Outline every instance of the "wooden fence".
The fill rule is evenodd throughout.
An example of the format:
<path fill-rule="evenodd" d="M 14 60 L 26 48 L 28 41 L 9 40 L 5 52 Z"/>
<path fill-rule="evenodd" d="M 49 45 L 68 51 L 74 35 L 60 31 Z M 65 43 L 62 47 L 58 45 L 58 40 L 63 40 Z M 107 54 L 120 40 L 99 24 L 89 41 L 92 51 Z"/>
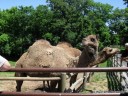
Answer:
<path fill-rule="evenodd" d="M 0 92 L 0 96 L 128 96 L 128 93 L 127 92 L 117 93 L 92 93 L 88 94 L 76 93 L 33 93 L 35 92 L 32 93 L 28 92 L 30 93 L 26 92 L 27 93 L 23 92 Z"/>
<path fill-rule="evenodd" d="M 66 68 L 68 69 L 60 68 L 42 68 L 44 69 L 40 68 L 30 68 L 32 69 L 24 68 L 20 69 L 16 68 L 12 68 L 6 72 L 63 72 L 61 73 L 73 72 L 77 73 L 82 72 L 118 72 L 122 73 L 123 72 L 128 71 L 128 67 L 109 67 L 107 68 Z M 128 96 L 128 93 L 123 90 L 120 94 L 120 92 L 116 93 L 117 91 L 116 92 L 112 91 L 110 92 L 112 93 L 107 92 L 103 93 L 91 93 L 87 94 L 77 93 L 63 93 L 65 92 L 57 93 L 36 93 L 32 92 L 34 93 L 30 92 L 32 93 L 28 92 L 30 93 L 26 92 L 6 92 L 2 91 L 0 92 L 0 96 Z M 49 79 L 54 80 L 58 80 L 62 79 L 58 77 L 50 78 L 52 77 L 47 78 L 43 78 L 31 77 L 1 77 L 0 79 L 3 80 L 32 80 L 30 81 L 35 80 L 35 81 L 42 80 L 40 81 Z M 65 83 L 65 76 L 62 81 L 62 84 L 65 84 L 64 81 Z M 62 90 L 63 92 L 64 88 L 63 86 Z M 66 85 L 62 85 L 64 86 Z"/>
<path fill-rule="evenodd" d="M 113 79 L 111 81 L 111 82 L 114 81 L 113 84 L 116 88 L 116 89 L 113 88 L 113 86 L 110 90 L 116 90 L 120 91 L 124 90 L 128 90 L 128 72 L 112 72 L 110 73 L 109 71 L 109 78 Z M 111 63 L 108 63 L 108 67 L 111 67 L 116 68 L 114 67 L 126 68 L 127 66 L 127 62 L 125 61 L 121 61 L 120 56 L 122 55 L 120 54 L 116 54 L 115 56 L 111 58 L 109 62 Z M 112 85 L 111 83 L 110 85 Z"/>

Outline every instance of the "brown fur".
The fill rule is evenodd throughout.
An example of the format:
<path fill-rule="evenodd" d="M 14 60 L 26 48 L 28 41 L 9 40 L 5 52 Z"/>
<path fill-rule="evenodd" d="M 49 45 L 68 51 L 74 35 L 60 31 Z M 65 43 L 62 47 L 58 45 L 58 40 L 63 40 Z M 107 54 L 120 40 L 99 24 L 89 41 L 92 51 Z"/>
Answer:
<path fill-rule="evenodd" d="M 98 52 L 98 45 L 99 45 L 97 36 L 95 35 L 90 35 L 88 36 L 82 40 L 83 48 L 82 54 L 79 50 L 72 48 L 72 46 L 70 44 L 66 43 L 61 43 L 56 46 L 52 46 L 48 41 L 44 40 L 40 40 L 36 41 L 33 45 L 29 47 L 28 51 L 22 55 L 16 63 L 16 68 L 51 68 L 63 68 L 80 67 L 89 67 L 89 65 L 93 63 L 93 62 L 97 60 Z M 16 72 L 15 75 L 16 77 L 27 76 L 38 76 L 42 77 L 47 76 L 60 76 L 60 73 L 51 73 L 47 74 L 42 72 L 27 72 L 29 73 L 24 72 L 20 73 Z M 17 91 L 21 91 L 21 88 L 23 81 L 17 81 L 17 85 L 16 87 Z M 71 85 L 74 81 L 75 82 L 77 74 L 75 77 L 75 79 L 71 79 L 70 83 Z M 78 59 L 79 56 L 79 61 Z"/>
<path fill-rule="evenodd" d="M 48 41 L 44 40 L 40 40 L 36 41 L 33 45 L 29 47 L 28 51 L 22 56 L 21 57 L 16 63 L 16 68 L 47 68 L 62 68 L 79 67 L 87 67 L 88 65 L 89 64 L 94 61 L 97 55 L 98 45 L 98 43 L 97 36 L 93 35 L 90 35 L 83 39 L 82 44 L 83 42 L 84 49 L 80 57 L 79 63 L 77 63 L 78 61 L 78 57 L 74 57 L 77 55 L 73 53 L 75 52 L 73 51 L 71 51 L 71 54 L 63 45 L 63 49 L 58 43 L 58 46 L 52 46 Z M 23 76 L 38 76 L 42 77 L 47 76 L 60 76 L 60 73 L 52 73 L 48 74 L 41 72 L 31 72 L 25 73 L 27 72 L 21 73 L 16 72 L 15 75 L 16 76 L 18 77 Z M 23 81 L 17 81 L 17 85 L 16 87 L 17 91 L 21 91 L 21 88 Z M 70 47 L 69 50 L 73 48 L 68 44 L 66 44 Z M 80 53 L 79 51 L 78 53 Z"/>
<path fill-rule="evenodd" d="M 106 61 L 108 59 L 114 55 L 118 52 L 119 52 L 119 49 L 118 48 L 114 48 L 106 47 L 100 52 L 98 54 L 98 48 L 99 44 L 98 41 L 98 37 L 95 35 L 90 35 L 88 36 L 82 40 L 82 45 L 83 43 L 84 48 L 81 55 L 80 55 L 78 63 L 76 67 L 94 67 L 94 65 L 97 65 L 101 63 Z M 78 74 L 74 75 L 71 79 L 70 84 L 71 87 L 72 83 L 74 83 L 76 81 L 77 75 Z M 91 72 L 90 74 L 90 72 L 86 75 L 89 75 L 87 76 L 88 80 L 89 80 Z"/>
<path fill-rule="evenodd" d="M 52 46 L 48 41 L 44 40 L 39 40 L 37 41 L 33 44 L 33 45 L 29 47 L 28 51 L 22 55 L 20 59 L 16 62 L 16 68 L 42 68 L 40 67 L 45 68 L 64 68 L 75 67 L 78 61 L 78 57 L 74 57 L 69 54 L 68 55 L 66 51 L 65 53 L 65 49 L 61 47 L 56 46 Z M 20 73 L 16 72 L 15 75 L 17 77 L 25 76 L 29 75 L 27 76 L 33 76 L 31 77 L 36 76 L 37 78 L 37 76 L 41 77 L 48 76 L 60 76 L 61 73 L 52 73 L 48 74 L 47 72 L 47 74 L 43 72 L 24 72 Z M 21 91 L 21 88 L 23 81 L 17 81 L 17 91 Z"/>
<path fill-rule="evenodd" d="M 83 50 L 79 58 L 78 65 L 77 63 L 76 67 L 86 67 L 90 66 L 88 65 L 92 63 L 96 60 L 98 53 L 98 45 L 99 47 L 98 37 L 95 35 L 90 35 L 88 36 L 84 38 L 83 37 L 82 44 L 84 49 Z M 77 74 L 73 76 L 72 75 L 70 82 L 70 87 L 72 84 L 73 83 L 76 81 L 77 75 Z"/>
<path fill-rule="evenodd" d="M 66 42 L 60 42 L 55 46 L 63 48 L 67 54 L 68 54 L 73 57 L 79 57 L 81 55 L 81 51 L 79 49 L 73 48 L 73 47 L 70 43 Z M 49 89 L 55 90 L 51 88 L 51 87 L 55 86 L 53 87 L 57 86 L 57 83 L 59 87 L 59 81 L 58 83 L 58 81 L 52 81 L 50 82 L 52 83 L 48 82 L 49 84 L 47 85 L 51 85 L 49 87 Z M 58 91 L 59 91 L 59 89 L 58 87 Z M 72 67 L 73 67 L 73 66 L 72 65 Z M 68 73 L 68 75 L 69 75 L 69 74 Z"/>
<path fill-rule="evenodd" d="M 79 60 L 77 66 L 78 67 L 88 67 L 88 65 L 96 60 L 98 52 L 98 48 L 99 44 L 98 39 L 96 35 L 90 35 L 85 38 L 83 38 L 82 43 L 84 48 L 81 55 L 80 54 Z"/>
<path fill-rule="evenodd" d="M 65 53 L 66 51 L 68 55 L 69 54 L 74 57 L 80 56 L 81 55 L 81 51 L 79 49 L 73 48 L 71 44 L 67 42 L 60 42 L 56 45 L 59 47 L 63 48 L 65 51 Z"/>
<path fill-rule="evenodd" d="M 91 66 L 89 67 L 96 65 L 97 65 L 104 62 L 109 59 L 109 58 L 113 56 L 120 51 L 118 48 L 105 47 L 101 52 L 99 52 L 97 59 L 96 58 L 95 62 L 94 62 L 88 66 Z"/>
<path fill-rule="evenodd" d="M 120 51 L 118 48 L 105 47 L 102 51 L 99 52 L 97 57 L 95 61 L 88 66 L 91 67 L 99 67 L 97 65 L 104 62 L 109 59 L 109 58 L 113 56 Z M 90 72 L 92 73 L 86 75 L 88 75 L 87 78 L 88 76 L 87 81 L 89 82 L 90 81 L 90 77 L 94 74 L 94 72 Z"/>

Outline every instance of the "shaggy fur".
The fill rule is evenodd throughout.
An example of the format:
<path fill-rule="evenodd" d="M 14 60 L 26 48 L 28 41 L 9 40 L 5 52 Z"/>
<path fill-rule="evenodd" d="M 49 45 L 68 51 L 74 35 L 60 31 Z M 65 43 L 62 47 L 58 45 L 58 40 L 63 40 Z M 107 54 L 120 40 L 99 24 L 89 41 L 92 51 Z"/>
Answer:
<path fill-rule="evenodd" d="M 96 35 L 90 35 L 84 38 L 83 38 L 82 42 L 83 46 L 83 50 L 81 54 L 81 51 L 72 47 L 69 43 L 63 42 L 60 43 L 56 46 L 52 46 L 48 41 L 44 40 L 39 40 L 37 41 L 31 46 L 29 48 L 19 59 L 16 63 L 16 68 L 64 68 L 81 67 L 89 67 L 91 63 L 92 66 L 100 63 L 97 62 L 94 64 L 95 61 L 98 61 L 98 45 L 99 47 L 98 38 Z M 19 73 L 21 72 L 16 72 L 15 75 L 17 77 L 21 77 L 30 76 L 35 77 L 56 76 L 60 76 L 61 74 L 62 73 L 57 73 L 51 72 L 53 73 L 37 72 L 25 72 Z M 16 89 L 17 91 L 21 91 L 21 87 L 23 82 L 21 79 L 20 81 L 16 81 L 17 84 Z M 70 85 L 76 81 L 77 73 L 76 75 L 72 77 L 70 81 Z M 51 83 L 51 86 L 54 88 L 56 84 L 55 83 Z M 101 62 L 103 59 L 100 60 L 100 61 Z M 103 56 L 101 55 L 99 55 L 99 56 Z"/>
<path fill-rule="evenodd" d="M 104 62 L 110 58 L 111 57 L 118 53 L 120 50 L 117 48 L 106 47 L 101 51 L 99 52 L 97 57 L 95 61 L 88 66 L 91 67 L 99 67 L 97 65 Z M 93 72 L 90 73 L 86 75 L 88 75 L 87 78 L 88 76 L 87 81 L 89 82 L 90 81 L 90 77 L 95 73 Z"/>
<path fill-rule="evenodd" d="M 16 63 L 16 68 L 66 68 L 75 67 L 78 61 L 78 57 L 73 57 L 76 55 L 74 54 L 73 56 L 67 52 L 64 51 L 67 51 L 63 48 L 59 46 L 52 46 L 48 41 L 44 40 L 39 40 L 37 41 L 31 46 L 29 48 L 26 53 L 23 54 Z M 21 77 L 21 76 L 25 77 L 26 76 L 30 76 L 34 77 L 34 76 L 38 77 L 53 76 L 59 76 L 62 74 L 60 73 L 52 73 L 36 72 L 21 72 L 23 73 L 16 72 L 15 75 L 17 77 Z M 16 81 L 17 83 L 16 89 L 17 91 L 21 91 L 21 87 L 23 82 L 22 80 L 20 81 Z M 72 52 L 76 53 L 73 51 L 72 51 Z"/>
<path fill-rule="evenodd" d="M 70 43 L 66 42 L 59 42 L 57 45 L 57 47 L 60 47 L 64 49 L 65 51 L 65 53 L 66 51 L 68 55 L 69 54 L 74 57 L 80 56 L 81 55 L 81 51 L 79 49 L 73 48 L 73 47 Z"/>
<path fill-rule="evenodd" d="M 98 53 L 98 56 L 96 60 L 94 61 L 96 62 L 94 62 L 89 65 L 90 67 L 96 65 L 97 65 L 104 62 L 110 58 L 111 57 L 120 52 L 121 51 L 117 48 L 105 47 L 102 51 Z"/>
<path fill-rule="evenodd" d="M 90 66 L 88 65 L 92 63 L 96 60 L 98 53 L 98 48 L 99 44 L 98 40 L 98 36 L 94 35 L 90 35 L 88 36 L 84 38 L 83 38 L 82 42 L 83 48 L 83 50 L 79 58 L 78 65 L 77 63 L 76 67 L 86 67 Z M 70 82 L 70 86 L 75 82 L 78 74 L 77 74 L 73 76 L 72 75 Z"/>

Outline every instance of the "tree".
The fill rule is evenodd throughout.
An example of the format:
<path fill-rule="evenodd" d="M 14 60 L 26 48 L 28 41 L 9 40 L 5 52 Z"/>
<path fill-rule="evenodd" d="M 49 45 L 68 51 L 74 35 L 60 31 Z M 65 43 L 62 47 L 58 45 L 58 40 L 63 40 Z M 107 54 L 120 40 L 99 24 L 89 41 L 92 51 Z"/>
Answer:
<path fill-rule="evenodd" d="M 127 5 L 128 8 L 128 0 L 123 0 L 125 5 Z"/>
<path fill-rule="evenodd" d="M 100 45 L 108 45 L 110 42 L 110 34 L 108 26 L 106 26 L 106 24 L 110 18 L 110 14 L 112 11 L 112 9 L 113 7 L 107 4 L 96 3 L 92 0 L 47 0 L 47 1 L 49 4 L 49 6 L 54 15 L 53 16 L 52 26 L 53 28 L 52 32 L 54 35 L 54 37 L 58 36 L 60 37 L 58 41 L 67 41 L 71 43 L 75 46 L 76 46 L 81 42 L 81 38 L 89 34 L 99 34 L 101 38 L 100 37 L 102 44 Z"/>
<path fill-rule="evenodd" d="M 110 20 L 109 21 L 109 27 L 111 31 L 111 32 L 113 35 L 116 34 L 118 35 L 116 35 L 118 39 L 113 38 L 113 40 L 111 41 L 120 40 L 115 42 L 118 42 L 118 44 L 124 44 L 126 42 L 125 39 L 127 37 L 125 37 L 127 33 L 127 28 L 128 28 L 125 22 L 127 21 L 125 19 L 127 18 L 126 14 L 127 14 L 125 9 L 118 9 L 118 8 L 114 10 Z"/>
<path fill-rule="evenodd" d="M 28 24 L 30 20 L 29 15 L 31 14 L 30 12 L 34 9 L 30 6 L 31 7 L 24 7 L 20 6 L 18 7 L 14 7 L 8 10 L 5 11 L 9 14 L 9 18 L 5 21 L 7 21 L 7 25 L 5 29 L 5 30 L 11 38 L 10 38 L 11 54 L 16 54 L 20 56 L 24 51 L 24 47 L 26 50 L 26 44 L 27 46 L 30 42 L 28 35 L 29 37 L 29 31 L 28 33 L 29 26 Z"/>
<path fill-rule="evenodd" d="M 1 49 L 1 54 L 9 54 L 9 56 L 11 52 L 10 48 L 11 49 L 8 42 L 9 42 L 10 37 L 8 36 L 9 35 L 4 33 L 0 35 L 0 46 L 1 44 L 0 51 Z"/>
<path fill-rule="evenodd" d="M 128 39 L 124 36 L 126 36 L 128 27 L 127 28 L 128 23 L 127 16 L 128 9 L 117 9 L 113 10 L 113 6 L 112 6 L 108 4 L 97 3 L 92 0 L 47 0 L 48 4 L 47 6 L 45 5 L 40 5 L 34 9 L 32 6 L 25 7 L 21 6 L 17 7 L 12 7 L 11 9 L 0 11 L 0 34 L 1 42 L 3 41 L 4 46 L 3 47 L 0 51 L 7 54 L 12 54 L 17 56 L 17 57 L 27 50 L 28 47 L 36 40 L 40 39 L 44 39 L 49 40 L 51 44 L 55 45 L 56 44 L 60 41 L 66 41 L 70 43 L 74 46 L 80 48 L 81 41 L 86 35 L 93 34 L 99 34 L 100 40 L 100 48 L 105 47 L 103 46 L 108 46 L 111 44 L 119 44 L 120 40 L 123 38 L 126 43 Z"/>
<path fill-rule="evenodd" d="M 86 5 L 89 5 L 84 7 L 87 7 L 83 9 L 87 9 L 85 11 L 87 18 L 88 16 L 88 20 L 90 20 L 91 24 L 91 35 L 92 33 L 95 34 L 99 34 L 100 40 L 101 41 L 100 44 L 100 48 L 104 48 L 102 47 L 110 45 L 110 41 L 111 35 L 110 31 L 107 25 L 108 23 L 109 18 L 110 20 L 112 9 L 113 7 L 107 4 L 97 3 L 94 2 L 90 0 L 91 1 L 86 2 L 89 3 Z"/>
<path fill-rule="evenodd" d="M 30 17 L 31 21 L 30 20 L 31 29 L 31 33 L 33 37 L 32 36 L 32 41 L 34 41 L 38 39 L 45 38 L 43 39 L 48 39 L 48 38 L 44 36 L 51 30 L 49 29 L 51 25 L 50 23 L 52 19 L 52 13 L 48 8 L 48 7 L 43 5 L 39 5 L 32 13 Z"/>
<path fill-rule="evenodd" d="M 51 30 L 52 28 L 51 32 L 55 38 L 52 39 L 56 41 L 55 43 L 59 42 L 60 41 L 67 41 L 72 43 L 72 45 L 74 41 L 77 42 L 77 35 L 79 35 L 80 31 L 81 31 L 79 27 L 81 26 L 81 18 L 82 20 L 81 15 L 82 17 L 81 8 L 82 8 L 81 4 L 83 0 L 46 0 L 49 2 L 49 6 L 51 10 L 53 13 L 53 20 L 51 21 L 52 25 L 50 26 L 52 26 Z"/>
<path fill-rule="evenodd" d="M 10 37 L 6 31 L 7 21 L 8 17 L 9 19 L 9 14 L 5 11 L 0 11 L 0 45 L 1 45 L 0 49 L 0 53 L 3 54 L 9 54 L 10 56 L 11 52 L 11 49 L 9 41 L 10 41 Z"/>

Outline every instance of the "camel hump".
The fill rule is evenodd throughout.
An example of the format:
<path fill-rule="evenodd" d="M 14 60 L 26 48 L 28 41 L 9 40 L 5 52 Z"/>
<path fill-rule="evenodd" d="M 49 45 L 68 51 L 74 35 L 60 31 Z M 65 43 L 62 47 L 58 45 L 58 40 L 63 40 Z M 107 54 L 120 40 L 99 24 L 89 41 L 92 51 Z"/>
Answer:
<path fill-rule="evenodd" d="M 36 40 L 35 44 L 34 42 L 32 46 L 36 46 L 40 45 L 47 46 L 51 46 L 50 42 L 46 40 L 42 39 L 38 40 Z"/>
<path fill-rule="evenodd" d="M 28 48 L 27 53 L 29 53 L 30 57 L 32 54 L 32 56 L 38 54 L 38 55 L 41 54 L 46 54 L 44 55 L 49 54 L 50 54 L 52 50 L 52 46 L 49 41 L 42 39 L 38 40 L 37 41 L 33 43 L 33 45 Z"/>
<path fill-rule="evenodd" d="M 79 49 L 75 48 L 73 48 L 73 47 L 70 43 L 66 42 L 59 42 L 57 45 L 57 47 L 60 47 L 64 49 L 66 53 L 74 57 L 80 56 L 81 55 L 81 51 Z"/>
<path fill-rule="evenodd" d="M 66 42 L 62 41 L 64 42 L 60 42 L 56 45 L 58 46 L 61 47 L 59 46 L 64 47 L 72 47 L 72 45 L 70 43 Z"/>

